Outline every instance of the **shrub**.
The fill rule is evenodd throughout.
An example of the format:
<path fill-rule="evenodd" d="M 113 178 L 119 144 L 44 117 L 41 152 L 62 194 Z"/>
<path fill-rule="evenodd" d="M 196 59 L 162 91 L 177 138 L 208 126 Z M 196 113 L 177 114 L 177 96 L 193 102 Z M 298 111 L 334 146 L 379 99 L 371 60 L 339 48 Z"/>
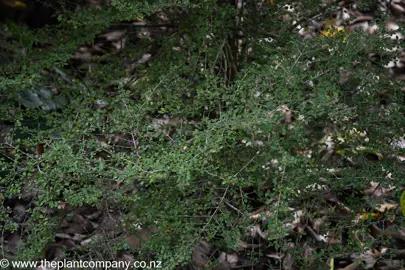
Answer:
<path fill-rule="evenodd" d="M 15 50 L 16 56 L 2 67 L 3 77 L 0 82 L 2 94 L 1 110 L 7 133 L 2 139 L 4 147 L 0 185 L 4 191 L 0 219 L 8 236 L 15 230 L 22 236 L 23 247 L 13 259 L 39 259 L 53 242 L 61 224 L 78 209 L 91 209 L 105 213 L 120 213 L 116 224 L 122 231 L 136 233 L 138 224 L 145 229 L 156 226 L 157 230 L 137 254 L 138 258 L 160 260 L 169 268 L 189 263 L 195 246 L 203 238 L 221 251 L 237 249 L 253 222 L 250 214 L 262 205 L 272 214 L 260 223 L 272 248 L 289 253 L 295 239 L 294 252 L 301 253 L 298 242 L 309 237 L 302 231 L 291 237 L 292 215 L 298 210 L 302 211 L 301 219 L 313 220 L 324 216 L 329 200 L 334 204 L 336 214 L 330 213 L 323 232 L 346 230 L 358 213 L 371 212 L 369 197 L 358 195 L 374 181 L 383 189 L 395 185 L 394 197 L 398 198 L 404 175 L 397 157 L 402 150 L 393 148 L 391 144 L 403 134 L 403 83 L 391 79 L 379 61 L 367 58 L 369 54 L 385 55 L 383 48 L 391 42 L 361 32 L 336 34 L 334 38 L 302 40 L 277 19 L 285 11 L 268 3 L 248 4 L 241 10 L 226 1 L 115 1 L 100 8 L 87 7 L 75 12 L 66 10 L 58 15 L 59 24 L 31 31 L 11 23 L 6 26 L 9 39 L 5 44 Z M 90 45 L 96 37 L 120 23 L 156 19 L 161 12 L 170 18 L 168 33 L 141 40 L 132 35 L 128 27 L 126 48 L 74 63 L 71 57 L 82 44 Z M 324 242 L 312 243 L 314 259 L 323 262 L 342 253 L 367 249 L 349 238 L 336 250 Z M 104 259 L 113 259 L 117 252 L 128 248 L 122 238 L 110 239 L 106 235 L 101 242 L 91 237 L 96 246 L 102 243 L 104 248 L 97 254 Z M 94 259 L 94 245 L 66 251 L 65 256 Z M 133 70 L 126 73 L 121 64 L 126 60 L 148 57 L 147 53 L 153 54 L 147 61 L 132 61 Z M 25 206 L 24 223 L 13 215 L 12 208 L 21 203 Z M 272 260 L 261 261 L 259 251 L 251 249 L 252 257 L 267 265 Z M 338 205 L 353 209 L 344 220 Z M 29 204 L 22 196 L 33 191 L 38 193 Z M 367 225 L 357 224 L 349 233 L 364 229 Z M 269 30 L 275 41 L 266 44 Z M 309 263 L 302 257 L 296 264 Z M 94 235 L 104 230 L 93 228 Z M 377 245 L 373 239 L 366 247 Z"/>

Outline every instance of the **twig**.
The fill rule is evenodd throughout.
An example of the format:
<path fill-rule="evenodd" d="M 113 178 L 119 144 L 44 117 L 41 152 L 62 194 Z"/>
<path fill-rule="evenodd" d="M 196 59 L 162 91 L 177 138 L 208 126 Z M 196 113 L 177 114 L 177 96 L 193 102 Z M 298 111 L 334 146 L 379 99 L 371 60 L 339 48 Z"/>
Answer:
<path fill-rule="evenodd" d="M 242 212 L 237 208 L 229 203 L 229 202 L 225 200 L 224 203 L 239 213 L 244 216 L 248 216 L 246 214 Z"/>

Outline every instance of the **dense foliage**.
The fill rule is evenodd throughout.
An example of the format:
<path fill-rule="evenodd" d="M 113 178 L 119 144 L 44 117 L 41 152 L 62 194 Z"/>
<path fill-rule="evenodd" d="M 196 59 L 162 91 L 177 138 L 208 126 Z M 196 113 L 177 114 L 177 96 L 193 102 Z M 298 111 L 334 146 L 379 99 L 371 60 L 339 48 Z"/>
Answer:
<path fill-rule="evenodd" d="M 195 247 L 202 239 L 220 251 L 236 251 L 251 264 L 258 263 L 267 267 L 278 264 L 277 259 L 264 255 L 274 251 L 295 254 L 294 265 L 316 264 L 328 270 L 327 260 L 349 252 L 361 253 L 391 241 L 387 238 L 363 236 L 371 224 L 394 227 L 402 224 L 397 210 L 381 211 L 383 225 L 377 224 L 372 214 L 361 223 L 352 222 L 360 215 L 371 213 L 378 202 L 362 193 L 373 181 L 379 184 L 374 190 L 390 189 L 397 204 L 402 191 L 404 175 L 403 165 L 397 157 L 404 150 L 392 146 L 405 132 L 403 82 L 393 80 L 383 66 L 389 54 L 384 48 L 400 44 L 400 40 L 385 40 L 380 37 L 386 30 L 382 28 L 373 36 L 358 30 L 349 34 L 345 31 L 336 32 L 333 38 L 301 39 L 282 18 L 287 11 L 273 1 L 247 1 L 241 8 L 232 1 L 199 0 L 181 1 L 139 1 L 117 0 L 111 3 L 74 7 L 61 4 L 54 14 L 57 23 L 32 30 L 8 20 L 2 27 L 0 91 L 1 95 L 2 137 L 0 217 L 4 240 L 17 232 L 21 239 L 17 250 L 5 251 L 11 258 L 36 260 L 49 255 L 49 247 L 68 236 L 54 236 L 79 212 L 82 217 L 99 211 L 103 217 L 114 214 L 114 225 L 86 223 L 84 232 L 71 231 L 69 237 L 75 248 L 63 247 L 66 258 L 115 259 L 118 253 L 127 252 L 139 259 L 160 261 L 169 269 L 191 262 Z M 298 227 L 291 231 L 298 209 L 305 223 L 327 216 L 328 221 L 317 231 L 319 235 L 342 232 L 340 244 L 310 240 L 311 233 Z M 101 37 L 115 31 L 125 33 L 118 44 L 81 57 L 79 48 L 95 46 Z M 326 19 L 333 8 L 322 10 L 318 0 L 300 2 L 304 22 L 319 14 Z M 265 234 L 266 247 L 240 249 L 241 241 L 257 242 L 257 236 L 248 236 L 252 226 Z M 128 236 L 143 232 L 141 228 L 156 228 L 143 246 L 133 244 Z M 92 240 L 78 248 L 75 233 Z M 251 213 L 264 206 L 263 218 L 253 219 Z M 16 218 L 16 205 L 23 205 L 23 215 Z M 311 257 L 299 255 L 308 247 L 313 248 Z M 153 32 L 147 24 L 164 25 Z M 387 216 L 394 216 L 395 222 L 388 223 Z"/>

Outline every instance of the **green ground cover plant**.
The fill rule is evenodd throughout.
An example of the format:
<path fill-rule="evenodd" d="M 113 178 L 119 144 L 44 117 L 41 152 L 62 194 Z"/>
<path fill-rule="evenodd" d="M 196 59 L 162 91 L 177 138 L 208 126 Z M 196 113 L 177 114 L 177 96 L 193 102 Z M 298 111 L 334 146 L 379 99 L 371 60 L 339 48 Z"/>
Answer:
<path fill-rule="evenodd" d="M 292 26 L 281 19 L 286 13 L 283 1 L 248 1 L 240 7 L 232 1 L 197 0 L 183 1 L 138 1 L 119 0 L 71 9 L 62 5 L 55 12 L 58 23 L 35 30 L 9 21 L 2 25 L 0 96 L 2 154 L 0 158 L 2 246 L 3 256 L 15 260 L 38 260 L 44 257 L 52 259 L 114 260 L 125 255 L 137 260 L 160 260 L 167 269 L 190 267 L 216 269 L 243 266 L 259 269 L 336 269 L 355 264 L 359 267 L 382 269 L 392 261 L 400 266 L 403 262 L 394 251 L 401 249 L 403 219 L 399 204 L 404 182 L 403 149 L 395 146 L 404 134 L 404 82 L 393 79 L 383 66 L 389 54 L 384 48 L 402 44 L 401 40 L 388 40 L 359 31 L 341 31 L 330 37 L 303 39 L 294 32 Z M 100 36 L 112 32 L 125 34 L 114 46 L 89 52 L 89 57 L 77 54 L 81 47 L 97 47 Z M 321 10 L 319 1 L 302 1 L 304 23 L 319 14 L 327 19 L 329 10 Z M 8 244 L 16 234 L 19 238 L 17 247 Z M 369 250 L 378 250 L 380 255 L 365 256 Z M 201 252 L 201 242 L 210 247 Z M 222 252 L 238 260 L 221 257 Z M 387 30 L 383 28 L 377 31 L 383 35 Z M 165 25 L 156 30 L 152 25 Z"/>

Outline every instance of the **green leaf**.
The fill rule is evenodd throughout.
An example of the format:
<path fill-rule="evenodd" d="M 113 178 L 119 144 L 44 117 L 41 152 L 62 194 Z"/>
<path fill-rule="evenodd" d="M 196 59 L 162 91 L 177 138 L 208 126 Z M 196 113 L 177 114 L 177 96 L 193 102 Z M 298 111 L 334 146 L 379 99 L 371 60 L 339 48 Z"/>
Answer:
<path fill-rule="evenodd" d="M 400 204 L 402 212 L 402 213 L 405 217 L 405 191 L 403 191 L 403 192 L 400 199 Z"/>

